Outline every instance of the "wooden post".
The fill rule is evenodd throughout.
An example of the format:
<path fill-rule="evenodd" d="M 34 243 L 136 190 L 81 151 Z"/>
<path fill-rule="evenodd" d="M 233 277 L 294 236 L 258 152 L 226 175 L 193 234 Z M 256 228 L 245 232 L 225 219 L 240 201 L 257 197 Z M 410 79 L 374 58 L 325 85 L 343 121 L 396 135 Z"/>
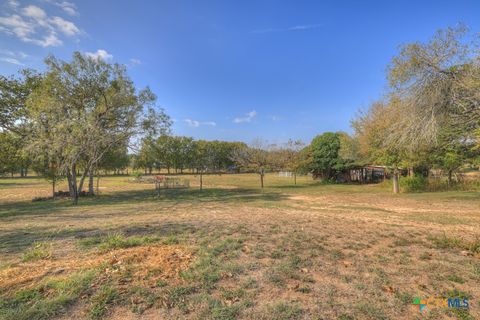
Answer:
<path fill-rule="evenodd" d="M 264 168 L 260 169 L 260 172 L 261 186 L 262 191 L 264 187 L 264 169 L 262 169 Z"/>
<path fill-rule="evenodd" d="M 397 168 L 395 168 L 393 174 L 393 193 L 397 194 L 398 192 L 399 194 L 399 173 Z"/>

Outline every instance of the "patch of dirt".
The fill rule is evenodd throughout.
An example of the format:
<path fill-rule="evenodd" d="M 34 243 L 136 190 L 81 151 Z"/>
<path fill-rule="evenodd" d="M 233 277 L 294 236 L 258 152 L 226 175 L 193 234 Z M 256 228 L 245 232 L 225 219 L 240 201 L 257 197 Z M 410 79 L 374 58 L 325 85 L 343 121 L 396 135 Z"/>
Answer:
<path fill-rule="evenodd" d="M 192 261 L 192 255 L 184 246 L 176 245 L 172 245 L 164 246 L 149 246 L 132 248 L 112 251 L 108 259 L 108 266 L 105 270 L 106 273 L 116 273 L 128 269 L 130 272 L 132 281 L 139 285 L 155 286 L 159 280 L 178 280 L 180 272 L 186 270 Z"/>
<path fill-rule="evenodd" d="M 65 277 L 77 271 L 96 268 L 105 263 L 107 267 L 102 271 L 106 274 L 114 274 L 127 268 L 131 272 L 132 280 L 148 285 L 154 285 L 158 280 L 177 279 L 180 272 L 187 269 L 192 260 L 191 252 L 183 246 L 177 245 L 161 245 L 157 246 L 147 246 L 124 249 L 114 250 L 106 254 L 102 253 L 95 253 L 65 256 L 58 259 L 42 260 L 15 264 L 0 271 L 0 292 L 6 293 L 34 287 L 41 281 L 48 277 Z"/>

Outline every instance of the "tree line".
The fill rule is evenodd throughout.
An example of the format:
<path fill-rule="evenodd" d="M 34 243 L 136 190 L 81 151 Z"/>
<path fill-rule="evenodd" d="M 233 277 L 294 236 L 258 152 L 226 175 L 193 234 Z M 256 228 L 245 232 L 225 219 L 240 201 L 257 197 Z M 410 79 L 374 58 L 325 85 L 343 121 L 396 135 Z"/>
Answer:
<path fill-rule="evenodd" d="M 170 173 L 184 173 L 184 169 L 190 172 L 223 172 L 235 170 L 235 164 L 232 155 L 235 150 L 246 145 L 241 142 L 236 142 L 195 140 L 190 137 L 166 135 L 162 135 L 154 139 L 151 137 L 145 137 L 142 141 L 140 150 L 133 158 L 132 166 L 137 169 L 140 168 L 144 170 L 145 174 L 150 173 L 154 170 L 158 171 L 163 169 Z"/>
<path fill-rule="evenodd" d="M 438 169 L 445 173 L 448 184 L 452 183 L 455 172 L 467 165 L 478 165 L 480 128 L 480 71 L 479 36 L 471 33 L 463 26 L 438 31 L 429 41 L 411 43 L 402 46 L 387 68 L 388 87 L 382 96 L 352 120 L 353 135 L 342 132 L 326 132 L 314 138 L 309 145 L 291 140 L 284 144 L 269 144 L 260 140 L 248 145 L 242 142 L 208 141 L 171 135 L 171 120 L 161 107 L 156 106 L 156 97 L 149 88 L 137 89 L 127 74 L 125 66 L 91 58 L 76 52 L 70 62 L 60 60 L 51 55 L 45 59 L 45 72 L 24 70 L 17 76 L 0 76 L 0 174 L 15 174 L 26 175 L 30 168 L 51 180 L 54 193 L 56 180 L 67 179 L 70 194 L 75 203 L 86 185 L 88 194 L 94 194 L 94 178 L 101 170 L 115 172 L 130 167 L 149 173 L 162 169 L 170 173 L 182 173 L 186 170 L 197 173 L 239 171 L 256 172 L 263 188 L 265 172 L 282 170 L 293 172 L 295 182 L 297 173 L 310 173 L 315 178 L 332 181 L 351 167 L 368 164 L 384 165 L 393 177 L 393 191 L 399 192 L 399 176 L 406 168 L 413 176 L 428 176 L 432 169 Z"/>

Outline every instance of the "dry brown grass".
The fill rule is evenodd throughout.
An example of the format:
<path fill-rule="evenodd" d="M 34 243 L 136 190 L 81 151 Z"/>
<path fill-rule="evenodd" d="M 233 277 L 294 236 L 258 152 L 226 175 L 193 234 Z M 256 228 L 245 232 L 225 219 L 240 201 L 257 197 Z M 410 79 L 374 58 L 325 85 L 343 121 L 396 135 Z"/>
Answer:
<path fill-rule="evenodd" d="M 257 177 L 249 175 L 235 176 L 205 177 L 207 189 L 203 192 L 192 190 L 166 192 L 157 199 L 148 185 L 130 184 L 126 178 L 104 178 L 102 197 L 82 200 L 81 206 L 73 207 L 63 200 L 52 203 L 20 202 L 31 197 L 29 190 L 47 191 L 48 186 L 35 179 L 35 186 L 16 185 L 0 191 L 0 198 L 15 193 L 17 197 L 0 204 L 1 233 L 0 260 L 0 293 L 7 298 L 22 290 L 36 288 L 40 283 L 63 278 L 85 269 L 98 270 L 88 289 L 55 316 L 80 319 L 91 316 L 97 291 L 107 286 L 116 292 L 100 312 L 101 317 L 119 319 L 205 318 L 228 319 L 238 318 L 249 319 L 382 319 L 449 318 L 474 319 L 480 317 L 480 251 L 475 245 L 480 236 L 480 195 L 473 193 L 455 193 L 391 195 L 380 186 L 338 186 L 316 185 L 304 178 L 296 189 L 287 180 L 267 176 L 269 188 L 262 192 L 257 189 Z M 414 297 L 428 297 L 467 295 L 470 301 L 469 312 L 460 312 L 439 308 L 431 308 L 421 314 L 412 303 Z M 22 255 L 36 241 L 46 241 L 52 245 L 53 256 L 48 259 L 22 262 Z M 126 239 L 141 239 L 125 243 L 133 247 L 101 249 L 101 241 L 111 234 L 119 234 Z M 98 238 L 86 249 L 78 243 Z"/>

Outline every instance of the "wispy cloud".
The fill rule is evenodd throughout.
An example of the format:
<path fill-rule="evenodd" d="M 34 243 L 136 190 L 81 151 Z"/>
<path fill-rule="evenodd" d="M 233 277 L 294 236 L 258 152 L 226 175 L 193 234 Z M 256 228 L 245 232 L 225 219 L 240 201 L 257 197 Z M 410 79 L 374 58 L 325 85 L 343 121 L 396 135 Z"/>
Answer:
<path fill-rule="evenodd" d="M 12 64 L 21 66 L 25 66 L 25 63 L 21 61 L 28 57 L 28 55 L 21 51 L 15 52 L 10 50 L 0 49 L 0 61 Z"/>
<path fill-rule="evenodd" d="M 113 55 L 107 52 L 107 51 L 103 49 L 99 49 L 95 52 L 85 52 L 85 55 L 93 59 L 101 59 L 105 61 L 107 61 L 113 59 Z"/>
<path fill-rule="evenodd" d="M 0 61 L 6 62 L 12 64 L 22 66 L 24 66 L 24 64 L 18 60 L 14 58 L 10 57 L 0 57 Z"/>
<path fill-rule="evenodd" d="M 66 13 L 71 16 L 76 16 L 80 13 L 78 13 L 76 5 L 74 3 L 67 1 L 61 1 L 47 0 L 43 0 L 46 2 L 60 8 Z"/>
<path fill-rule="evenodd" d="M 142 63 L 140 59 L 132 58 L 129 61 L 129 66 L 133 66 L 140 65 Z"/>
<path fill-rule="evenodd" d="M 6 4 L 10 7 L 15 9 L 19 7 L 20 5 L 18 1 L 16 0 L 7 0 L 7 3 Z"/>
<path fill-rule="evenodd" d="M 79 33 L 80 31 L 77 26 L 73 23 L 62 18 L 58 16 L 54 17 L 50 20 L 52 24 L 56 26 L 58 29 L 60 31 L 66 35 L 69 36 L 73 36 Z"/>
<path fill-rule="evenodd" d="M 206 121 L 202 122 L 197 120 L 194 120 L 186 118 L 186 119 L 183 120 L 190 126 L 193 127 L 198 127 L 202 125 L 209 126 L 216 126 L 216 123 L 212 121 Z"/>
<path fill-rule="evenodd" d="M 277 32 L 299 31 L 301 31 L 315 29 L 321 27 L 321 24 L 312 24 L 310 25 L 297 25 L 285 28 L 273 28 L 259 29 L 251 31 L 251 33 L 257 34 L 261 34 Z"/>
<path fill-rule="evenodd" d="M 245 117 L 238 117 L 234 118 L 233 122 L 236 123 L 241 123 L 250 122 L 256 117 L 257 113 L 254 109 L 253 111 L 246 113 Z"/>
<path fill-rule="evenodd" d="M 49 16 L 45 10 L 35 5 L 30 5 L 20 8 L 19 1 L 9 1 L 7 4 L 10 12 L 6 15 L 0 17 L 0 31 L 9 35 L 17 38 L 24 42 L 31 43 L 45 47 L 54 46 L 58 46 L 63 43 L 58 34 L 62 34 L 68 37 L 73 37 L 81 33 L 79 28 L 72 22 L 64 19 L 58 16 Z"/>
<path fill-rule="evenodd" d="M 280 121 L 281 119 L 282 118 L 276 115 L 271 115 L 267 117 L 269 118 L 269 119 L 273 121 Z"/>

